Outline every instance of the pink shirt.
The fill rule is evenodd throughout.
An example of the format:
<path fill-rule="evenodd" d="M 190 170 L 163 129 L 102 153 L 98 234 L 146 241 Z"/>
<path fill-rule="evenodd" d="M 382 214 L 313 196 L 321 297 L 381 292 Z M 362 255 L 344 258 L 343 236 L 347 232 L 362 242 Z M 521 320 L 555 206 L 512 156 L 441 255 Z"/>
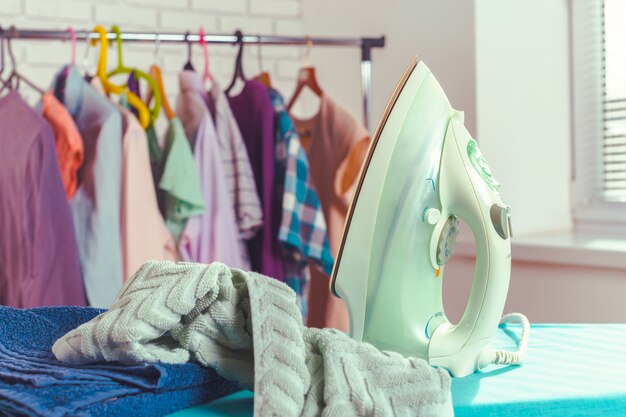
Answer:
<path fill-rule="evenodd" d="M 129 110 L 118 106 L 123 118 L 123 139 L 121 222 L 121 230 L 124 280 L 128 279 L 146 262 L 150 260 L 177 260 L 176 245 L 174 239 L 166 225 L 158 207 L 150 163 L 147 135 L 136 118 Z"/>
<path fill-rule="evenodd" d="M 336 257 L 340 246 L 346 217 L 360 168 L 365 159 L 369 143 L 369 135 L 365 129 L 346 108 L 327 95 L 322 94 L 319 113 L 308 120 L 302 120 L 292 116 L 308 157 L 312 179 L 318 193 L 326 221 L 332 254 Z M 348 312 L 342 300 L 330 295 L 328 284 L 329 278 L 316 268 L 310 268 L 311 276 L 308 323 L 309 327 L 332 327 L 347 332 L 349 327 Z"/>

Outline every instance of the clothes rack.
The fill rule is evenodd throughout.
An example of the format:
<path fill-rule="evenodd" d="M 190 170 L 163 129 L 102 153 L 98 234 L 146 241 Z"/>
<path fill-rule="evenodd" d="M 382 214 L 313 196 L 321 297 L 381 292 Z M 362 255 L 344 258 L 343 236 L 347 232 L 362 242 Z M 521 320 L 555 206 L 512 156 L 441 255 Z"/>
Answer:
<path fill-rule="evenodd" d="M 311 43 L 316 46 L 357 47 L 361 48 L 361 70 L 363 118 L 365 127 L 370 129 L 371 111 L 371 49 L 385 47 L 385 37 L 371 38 L 341 38 L 319 37 L 302 37 L 267 35 L 241 35 L 243 36 L 220 34 L 204 34 L 205 42 L 213 44 L 235 44 L 239 43 L 273 45 L 306 45 Z M 129 32 L 122 32 L 121 37 L 124 42 L 151 42 L 184 43 L 198 42 L 200 38 L 199 34 L 180 33 Z M 13 27 L 9 29 L 0 28 L 0 38 L 9 39 L 38 40 L 71 40 L 70 32 L 63 30 L 18 29 Z M 75 31 L 76 40 L 99 39 L 100 34 L 90 31 Z M 0 42 L 0 73 L 4 68 L 5 56 L 4 42 Z M 112 40 L 116 38 L 116 33 L 108 33 L 107 37 Z"/>

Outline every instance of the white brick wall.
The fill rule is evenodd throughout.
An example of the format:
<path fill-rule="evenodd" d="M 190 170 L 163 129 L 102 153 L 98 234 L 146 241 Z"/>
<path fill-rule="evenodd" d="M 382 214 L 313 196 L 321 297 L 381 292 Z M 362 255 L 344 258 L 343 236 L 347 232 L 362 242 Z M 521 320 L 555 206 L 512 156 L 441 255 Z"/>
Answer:
<path fill-rule="evenodd" d="M 291 0 L 254 0 L 250 2 L 250 9 L 252 13 L 263 15 L 274 16 L 278 15 L 281 16 L 287 16 L 296 17 L 300 15 L 301 9 L 301 5 L 299 1 Z"/>
<path fill-rule="evenodd" d="M 21 11 L 21 0 L 3 0 L 2 6 L 0 8 L 0 15 L 5 16 L 10 16 L 19 14 Z"/>
<path fill-rule="evenodd" d="M 248 0 L 230 0 L 226 1 L 222 0 L 191 0 L 191 8 L 194 10 L 200 10 L 216 12 L 223 13 L 234 13 L 245 14 L 248 10 Z"/>
<path fill-rule="evenodd" d="M 302 0 L 112 0 L 105 2 L 89 0 L 0 0 L 0 25 L 5 28 L 13 24 L 19 28 L 64 29 L 71 25 L 75 30 L 92 29 L 95 24 L 102 24 L 107 28 L 117 23 L 123 31 L 189 32 L 196 33 L 201 25 L 207 33 L 233 33 L 237 28 L 248 34 L 304 35 L 302 21 Z M 21 71 L 39 86 L 47 88 L 56 70 L 69 61 L 70 47 L 68 42 L 19 40 L 14 42 L 13 47 Z M 296 70 L 301 63 L 303 48 L 287 46 L 262 46 L 263 68 L 271 73 L 273 84 L 286 95 L 290 95 L 295 83 Z M 186 61 L 187 47 L 183 44 L 160 44 L 158 61 L 164 72 L 166 88 L 170 101 L 174 102 L 177 94 L 177 75 Z M 223 87 L 230 82 L 236 50 L 235 46 L 209 44 L 209 50 L 212 71 Z M 124 49 L 125 64 L 147 69 L 154 60 L 154 45 L 125 44 Z M 259 72 L 258 47 L 251 45 L 246 47 L 244 69 L 246 76 L 254 76 Z M 201 49 L 195 45 L 193 49 L 195 69 L 202 70 L 203 64 Z M 86 49 L 86 42 L 78 42 L 76 51 L 77 63 L 81 67 Z M 89 51 L 88 66 L 91 72 L 95 71 L 96 47 Z M 22 93 L 32 102 L 37 96 L 24 86 Z M 110 53 L 109 58 L 114 66 L 115 54 Z"/>
<path fill-rule="evenodd" d="M 104 25 L 117 24 L 124 30 L 132 26 L 144 30 L 151 30 L 157 27 L 158 10 L 154 7 L 146 6 L 140 6 L 124 4 L 112 4 L 103 3 L 94 5 L 94 17 L 95 21 Z M 28 3 L 34 0 L 24 0 Z M 62 3 L 68 0 L 62 0 Z"/>
<path fill-rule="evenodd" d="M 83 22 L 88 21 L 91 17 L 91 5 L 83 2 L 72 0 L 67 0 L 59 2 L 44 0 L 29 0 L 24 2 L 22 12 L 26 15 L 47 20 L 58 20 L 58 16 L 62 15 L 68 23 L 75 22 Z"/>

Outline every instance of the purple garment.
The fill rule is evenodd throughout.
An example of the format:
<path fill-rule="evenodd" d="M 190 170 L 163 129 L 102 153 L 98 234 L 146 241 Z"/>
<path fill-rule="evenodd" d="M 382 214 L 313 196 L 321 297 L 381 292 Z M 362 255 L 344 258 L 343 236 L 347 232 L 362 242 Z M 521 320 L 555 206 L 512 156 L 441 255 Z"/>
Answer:
<path fill-rule="evenodd" d="M 138 96 L 136 97 L 142 98 L 141 94 L 139 81 L 134 70 L 133 69 L 129 75 L 127 83 L 128 90 L 136 95 Z M 139 117 L 139 113 L 136 108 L 130 107 L 130 111 L 137 117 Z"/>
<path fill-rule="evenodd" d="M 128 78 L 127 85 L 128 89 L 135 94 L 140 98 L 142 97 L 141 94 L 140 88 L 139 81 L 134 70 L 132 71 L 131 71 Z"/>
<path fill-rule="evenodd" d="M 18 307 L 31 307 L 55 305 L 86 305 L 85 293 L 80 268 L 77 246 L 70 209 L 61 179 L 55 148 L 53 134 L 48 124 L 14 91 L 0 99 L 0 141 L 2 149 L 0 153 L 0 304 Z"/>
<path fill-rule="evenodd" d="M 239 242 L 239 232 L 231 202 L 226 185 L 215 128 L 208 112 L 204 116 L 198 128 L 194 146 L 194 157 L 198 171 L 201 188 L 206 208 L 203 213 L 189 218 L 179 240 L 178 246 L 182 261 L 192 262 L 207 263 L 218 261 L 232 267 L 242 269 L 248 267 L 244 259 Z M 179 118 L 174 121 L 180 125 Z M 183 132 L 182 125 L 178 131 Z"/>
<path fill-rule="evenodd" d="M 282 208 L 275 197 L 274 120 L 274 110 L 266 86 L 256 81 L 248 80 L 240 94 L 229 98 L 229 102 L 242 134 L 248 153 L 264 214 L 263 230 L 248 242 L 248 246 L 253 270 L 282 281 L 284 277 L 282 254 L 282 247 L 278 239 Z"/>

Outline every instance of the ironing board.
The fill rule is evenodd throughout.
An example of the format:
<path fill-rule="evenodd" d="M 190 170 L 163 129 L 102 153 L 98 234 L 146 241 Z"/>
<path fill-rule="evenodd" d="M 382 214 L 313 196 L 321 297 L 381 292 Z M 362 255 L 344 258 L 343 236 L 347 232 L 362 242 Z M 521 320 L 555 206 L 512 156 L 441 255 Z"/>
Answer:
<path fill-rule="evenodd" d="M 452 380 L 452 395 L 456 417 L 492 416 L 505 417 L 526 417 L 530 416 L 549 417 L 602 417 L 626 416 L 626 325 L 606 324 L 601 325 L 589 324 L 536 324 L 531 327 L 530 340 L 524 365 L 520 367 L 488 367 L 483 372 Z M 253 393 L 243 391 L 208 404 L 187 409 L 170 415 L 170 417 L 252 417 Z M 498 331 L 493 345 L 499 348 L 513 349 L 519 329 L 514 324 Z"/>

